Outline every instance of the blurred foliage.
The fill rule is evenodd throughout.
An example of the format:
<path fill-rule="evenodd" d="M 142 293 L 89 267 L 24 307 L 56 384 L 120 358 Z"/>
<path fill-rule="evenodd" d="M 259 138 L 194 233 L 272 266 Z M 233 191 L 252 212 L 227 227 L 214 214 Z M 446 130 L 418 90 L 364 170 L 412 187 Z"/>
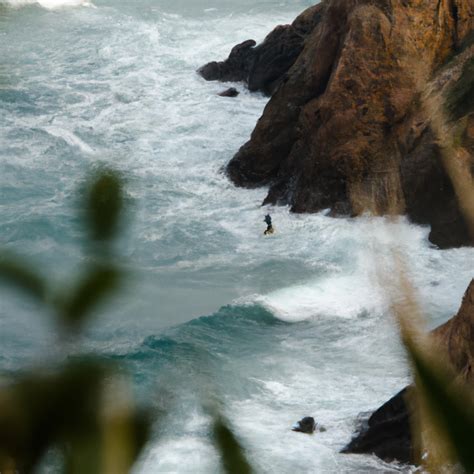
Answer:
<path fill-rule="evenodd" d="M 121 272 L 111 264 L 101 265 L 90 266 L 84 277 L 79 280 L 74 290 L 64 297 L 60 309 L 62 321 L 70 328 L 74 328 L 81 325 L 86 318 L 96 306 L 110 294 L 118 288 L 121 276 Z"/>
<path fill-rule="evenodd" d="M 39 275 L 27 264 L 21 261 L 19 258 L 12 255 L 5 254 L 0 256 L 0 279 L 6 283 L 16 287 L 31 296 L 43 302 L 46 295 L 46 286 L 43 278 Z"/>
<path fill-rule="evenodd" d="M 103 170 L 96 180 L 90 183 L 86 192 L 84 207 L 87 225 L 91 238 L 100 241 L 109 241 L 116 236 L 123 208 L 123 193 L 121 180 L 116 173 L 109 170 Z"/>
<path fill-rule="evenodd" d="M 131 400 L 112 410 L 113 402 L 104 403 L 109 390 L 107 382 L 118 377 L 116 368 L 97 357 L 73 362 L 64 354 L 66 362 L 54 367 L 37 367 L 35 372 L 18 374 L 11 383 L 0 390 L 0 472 L 34 472 L 48 451 L 55 449 L 62 453 L 63 472 L 72 474 L 125 473 L 129 471 L 147 440 L 150 427 L 150 413 L 135 409 Z M 78 335 L 95 309 L 118 289 L 123 273 L 116 265 L 112 242 L 116 236 L 123 211 L 123 184 L 118 174 L 110 170 L 103 170 L 90 179 L 85 189 L 81 211 L 85 215 L 86 229 L 92 249 L 94 241 L 100 241 L 100 254 L 87 257 L 82 276 L 67 290 L 54 290 L 48 279 L 38 274 L 33 264 L 11 254 L 0 254 L 0 278 L 41 303 L 56 315 L 60 339 L 69 334 Z M 113 393 L 117 398 L 124 395 Z"/>
<path fill-rule="evenodd" d="M 232 432 L 222 418 L 216 415 L 214 422 L 213 432 L 215 445 L 221 454 L 223 466 L 227 474 L 251 474 L 253 471 L 245 456 L 242 448 Z"/>
<path fill-rule="evenodd" d="M 454 462 L 459 462 L 466 472 L 470 473 L 474 472 L 474 452 L 472 448 L 472 443 L 474 439 L 474 405 L 472 397 L 464 384 L 453 382 L 453 374 L 448 377 L 448 370 L 442 360 L 437 360 L 432 354 L 429 358 L 412 338 L 405 335 L 404 342 L 410 356 L 415 375 L 418 396 L 427 410 L 430 423 L 435 426 L 437 434 L 443 438 L 436 441 L 446 445 L 447 450 L 454 450 Z M 428 452 L 427 457 L 431 470 L 445 471 L 452 460 L 448 459 L 437 460 L 434 466 L 430 463 L 430 458 L 437 454 Z"/>
<path fill-rule="evenodd" d="M 118 380 L 118 368 L 97 357 L 72 361 L 64 354 L 66 362 L 53 367 L 39 367 L 33 372 L 17 374 L 10 383 L 0 389 L 0 473 L 30 473 L 36 471 L 47 454 L 54 451 L 62 461 L 61 471 L 68 474 L 120 474 L 129 472 L 149 438 L 152 414 L 147 410 L 138 410 L 134 405 L 127 387 L 114 388 L 111 381 Z M 124 208 L 123 182 L 115 171 L 104 169 L 91 178 L 83 189 L 80 212 L 83 216 L 88 240 L 86 247 L 88 253 L 81 277 L 66 289 L 55 290 L 47 278 L 39 274 L 33 264 L 9 253 L 0 254 L 0 280 L 18 289 L 44 306 L 55 314 L 60 339 L 71 336 L 78 336 L 95 309 L 117 291 L 123 278 L 123 272 L 115 263 L 118 258 L 114 253 L 113 241 L 118 235 Z M 224 470 L 230 474 L 244 474 L 252 472 L 241 447 L 231 431 L 219 416 L 215 414 L 213 432 L 215 444 L 222 457 Z"/>

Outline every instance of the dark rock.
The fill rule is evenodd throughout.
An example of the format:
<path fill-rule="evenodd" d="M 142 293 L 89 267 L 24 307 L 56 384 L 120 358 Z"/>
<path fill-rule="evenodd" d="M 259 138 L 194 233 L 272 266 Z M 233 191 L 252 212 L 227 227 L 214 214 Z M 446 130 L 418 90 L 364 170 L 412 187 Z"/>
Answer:
<path fill-rule="evenodd" d="M 265 39 L 260 45 L 256 46 L 255 40 L 248 40 L 234 47 L 226 61 L 208 63 L 197 71 L 205 80 L 234 81 L 242 81 L 248 84 L 249 91 L 261 91 L 269 95 L 275 92 L 281 82 L 285 80 L 286 74 L 300 54 L 303 49 L 305 40 L 316 24 L 320 21 L 322 6 L 317 5 L 307 9 L 290 25 L 281 25 L 276 27 Z"/>
<path fill-rule="evenodd" d="M 406 214 L 416 223 L 432 225 L 430 240 L 442 248 L 473 244 L 462 211 L 471 204 L 460 202 L 458 189 L 452 183 L 453 174 L 445 162 L 452 142 L 465 172 L 473 168 L 472 123 L 465 131 L 459 130 L 467 121 L 465 114 L 472 114 L 470 97 L 472 84 L 470 61 L 474 55 L 474 45 L 462 46 L 474 26 L 474 0 L 452 0 L 449 4 L 441 2 L 410 2 L 403 0 L 326 0 L 312 10 L 317 17 L 298 29 L 295 22 L 290 26 L 277 28 L 254 51 L 256 60 L 249 69 L 248 86 L 273 93 L 249 140 L 228 164 L 227 173 L 235 185 L 247 187 L 271 186 L 265 204 L 290 204 L 292 212 L 315 212 L 329 208 L 332 215 L 358 215 L 368 210 L 376 214 Z M 283 75 L 272 75 L 272 69 L 264 70 L 272 56 L 278 64 L 292 64 Z M 272 53 L 272 42 L 282 47 L 283 54 Z M 295 61 L 290 54 L 297 54 L 299 44 L 303 46 Z M 298 34 L 305 38 L 298 44 Z M 447 130 L 456 135 L 446 137 Z M 462 115 L 458 103 L 463 103 Z"/>
<path fill-rule="evenodd" d="M 361 431 L 341 452 L 344 453 L 355 453 L 374 454 L 387 462 L 397 461 L 412 464 L 414 460 L 411 436 L 409 412 L 405 398 L 409 389 L 405 388 L 373 413 L 368 420 L 367 424 Z"/>
<path fill-rule="evenodd" d="M 247 80 L 249 91 L 262 91 L 268 95 L 273 94 L 283 79 L 285 74 L 293 64 L 303 49 L 304 38 L 292 25 L 283 25 L 276 28 L 267 36 L 262 44 L 256 47 L 254 51 L 255 55 Z"/>
<path fill-rule="evenodd" d="M 309 434 L 315 433 L 314 432 L 316 428 L 316 424 L 315 421 L 313 417 L 304 417 L 302 420 L 298 421 L 294 427 L 292 429 L 293 431 L 306 433 Z"/>
<path fill-rule="evenodd" d="M 235 46 L 234 46 L 227 60 L 220 62 L 211 62 L 201 67 L 198 72 L 204 79 L 209 81 L 216 80 L 226 82 L 235 81 L 233 82 L 243 81 L 247 81 L 249 71 L 254 59 L 255 54 L 254 47 L 257 43 L 253 40 L 247 40 Z"/>
<path fill-rule="evenodd" d="M 232 87 L 232 88 L 227 89 L 217 94 L 220 96 L 223 97 L 235 97 L 239 95 L 239 91 L 236 89 Z"/>

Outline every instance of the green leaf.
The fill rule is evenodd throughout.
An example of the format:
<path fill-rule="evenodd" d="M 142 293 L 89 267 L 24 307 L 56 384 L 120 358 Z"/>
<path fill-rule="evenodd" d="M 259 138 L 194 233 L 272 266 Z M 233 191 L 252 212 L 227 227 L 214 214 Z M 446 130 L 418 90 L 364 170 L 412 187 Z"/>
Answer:
<path fill-rule="evenodd" d="M 229 474 L 251 474 L 253 471 L 244 454 L 244 451 L 232 432 L 221 418 L 217 418 L 214 423 L 213 432 L 215 444 L 221 455 L 225 472 Z"/>
<path fill-rule="evenodd" d="M 4 280 L 5 282 L 14 286 L 31 296 L 41 301 L 44 301 L 46 293 L 46 286 L 42 277 L 26 264 L 16 257 L 4 255 L 0 255 L 0 279 Z"/>
<path fill-rule="evenodd" d="M 450 440 L 459 461 L 468 472 L 474 472 L 474 451 L 471 446 L 474 439 L 474 413 L 472 400 L 460 392 L 460 388 L 453 390 L 453 386 L 439 369 L 431 363 L 427 362 L 418 349 L 413 343 L 405 342 L 412 359 L 415 370 L 418 376 L 418 380 L 422 385 L 424 394 L 433 419 L 438 422 Z"/>
<path fill-rule="evenodd" d="M 60 309 L 64 323 L 69 326 L 79 326 L 95 308 L 107 298 L 113 291 L 117 289 L 120 281 L 121 274 L 119 270 L 109 265 L 94 266 L 78 284 L 76 288 L 72 293 L 70 297 L 66 298 Z"/>
<path fill-rule="evenodd" d="M 105 170 L 92 182 L 87 193 L 85 208 L 88 227 L 93 240 L 104 241 L 111 239 L 116 235 L 123 206 L 123 197 L 122 182 L 117 173 L 111 170 Z"/>

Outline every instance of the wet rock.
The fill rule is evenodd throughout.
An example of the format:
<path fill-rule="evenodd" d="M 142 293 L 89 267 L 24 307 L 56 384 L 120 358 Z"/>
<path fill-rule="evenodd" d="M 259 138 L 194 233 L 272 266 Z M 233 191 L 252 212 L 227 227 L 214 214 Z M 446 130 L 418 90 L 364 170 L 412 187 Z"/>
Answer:
<path fill-rule="evenodd" d="M 343 453 L 374 454 L 385 461 L 390 462 L 396 460 L 403 463 L 414 463 L 408 407 L 405 399 L 409 388 L 405 388 L 382 406 L 372 414 L 356 437 L 341 451 Z"/>
<path fill-rule="evenodd" d="M 250 68 L 253 63 L 255 52 L 253 48 L 256 44 L 255 40 L 247 40 L 233 47 L 227 60 L 220 62 L 211 62 L 198 69 L 198 73 L 205 79 L 209 81 L 216 80 L 226 82 L 232 82 L 245 81 L 247 80 Z"/>
<path fill-rule="evenodd" d="M 242 81 L 246 83 L 250 91 L 261 91 L 269 95 L 274 93 L 286 76 L 285 75 L 297 59 L 304 47 L 304 41 L 321 17 L 320 12 L 322 8 L 320 4 L 307 9 L 290 25 L 281 25 L 276 27 L 264 40 L 260 45 L 256 46 L 256 41 L 248 40 L 235 46 L 226 60 L 218 62 L 214 61 L 201 67 L 198 72 L 205 80 L 232 81 Z"/>
<path fill-rule="evenodd" d="M 315 212 L 329 208 L 333 215 L 358 215 L 369 209 L 376 214 L 407 214 L 414 222 L 432 226 L 430 240 L 442 248 L 473 244 L 445 162 L 446 130 L 457 130 L 459 124 L 466 122 L 466 114 L 473 113 L 469 77 L 462 87 L 457 87 L 457 95 L 464 93 L 466 98 L 449 113 L 443 110 L 452 89 L 460 79 L 460 70 L 474 57 L 474 45 L 464 43 L 474 28 L 474 0 L 453 0 L 449 2 L 415 2 L 403 0 L 326 0 L 312 10 L 317 20 L 308 22 L 302 34 L 294 24 L 274 30 L 260 46 L 253 48 L 254 62 L 249 66 L 247 80 L 249 88 L 269 91 L 273 94 L 251 136 L 227 166 L 228 177 L 238 186 L 251 187 L 270 186 L 265 203 L 289 204 L 293 212 Z M 471 126 L 459 134 L 466 145 L 463 152 L 464 168 L 472 173 Z M 264 68 L 273 56 L 286 72 L 279 76 Z M 284 46 L 280 57 L 271 47 L 272 42 Z M 430 111 L 426 98 L 438 105 Z M 297 35 L 304 37 L 298 44 Z"/>
<path fill-rule="evenodd" d="M 310 434 L 314 433 L 316 429 L 316 423 L 313 417 L 304 417 L 304 418 L 297 422 L 292 429 L 292 431 L 300 432 Z"/>
<path fill-rule="evenodd" d="M 232 88 L 227 89 L 217 94 L 220 96 L 223 97 L 236 97 L 239 95 L 239 91 L 235 88 L 232 87 Z"/>

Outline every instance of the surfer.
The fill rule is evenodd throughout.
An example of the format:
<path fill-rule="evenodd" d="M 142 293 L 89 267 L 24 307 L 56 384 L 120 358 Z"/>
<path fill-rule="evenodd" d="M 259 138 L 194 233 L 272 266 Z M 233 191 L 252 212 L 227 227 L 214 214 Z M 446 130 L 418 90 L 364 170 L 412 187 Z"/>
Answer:
<path fill-rule="evenodd" d="M 268 214 L 267 214 L 264 219 L 264 221 L 267 225 L 267 229 L 264 231 L 264 235 L 274 234 L 274 229 L 272 225 L 272 220 L 270 215 Z"/>

